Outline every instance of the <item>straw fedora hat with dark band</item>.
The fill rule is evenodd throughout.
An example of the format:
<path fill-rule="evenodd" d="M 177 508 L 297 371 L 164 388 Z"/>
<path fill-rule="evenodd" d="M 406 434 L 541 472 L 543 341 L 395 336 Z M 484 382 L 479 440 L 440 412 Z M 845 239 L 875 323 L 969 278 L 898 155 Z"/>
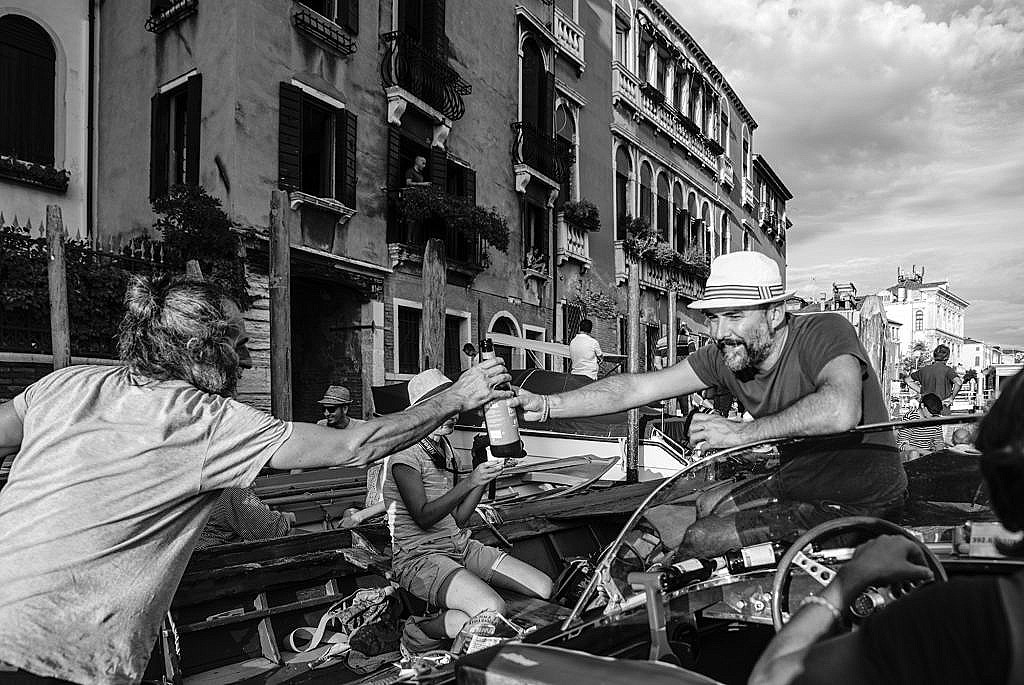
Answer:
<path fill-rule="evenodd" d="M 408 383 L 408 390 L 410 406 L 414 406 L 438 394 L 453 385 L 453 381 L 448 378 L 439 370 L 435 368 L 430 368 L 414 376 Z"/>
<path fill-rule="evenodd" d="M 689 304 L 689 308 L 698 310 L 728 308 L 742 308 L 782 302 L 794 294 L 793 289 L 786 292 L 778 265 L 772 258 L 758 252 L 742 251 L 719 256 L 711 262 L 710 274 L 704 289 L 704 298 Z"/>

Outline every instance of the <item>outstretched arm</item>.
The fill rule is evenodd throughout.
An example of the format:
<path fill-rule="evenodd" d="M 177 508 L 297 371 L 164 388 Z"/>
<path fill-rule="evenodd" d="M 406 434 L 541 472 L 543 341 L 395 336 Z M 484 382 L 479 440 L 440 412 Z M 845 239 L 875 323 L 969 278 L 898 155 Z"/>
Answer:
<path fill-rule="evenodd" d="M 405 411 L 374 419 L 339 430 L 313 424 L 296 423 L 290 436 L 270 460 L 270 466 L 276 469 L 295 469 L 331 466 L 362 466 L 377 461 L 414 443 L 428 434 L 446 419 L 462 411 L 470 411 L 493 399 L 510 397 L 511 392 L 496 390 L 494 386 L 511 379 L 499 358 L 483 362 L 466 371 L 449 389 Z"/>
<path fill-rule="evenodd" d="M 844 431 L 856 426 L 861 421 L 861 400 L 862 386 L 860 361 L 852 355 L 840 355 L 824 366 L 816 379 L 816 390 L 779 412 L 748 422 L 731 421 L 717 415 L 705 414 L 694 414 L 690 429 L 690 444 L 704 441 L 707 447 L 722 448 L 778 437 L 802 435 L 816 435 Z"/>
<path fill-rule="evenodd" d="M 549 402 L 551 418 L 570 418 L 603 415 L 637 407 L 659 400 L 696 391 L 708 387 L 693 370 L 688 361 L 684 360 L 676 365 L 657 371 L 634 374 L 616 374 L 574 390 L 556 395 L 542 396 L 520 389 L 516 397 L 509 402 L 513 406 L 521 406 L 527 421 L 540 421 L 545 396 Z"/>

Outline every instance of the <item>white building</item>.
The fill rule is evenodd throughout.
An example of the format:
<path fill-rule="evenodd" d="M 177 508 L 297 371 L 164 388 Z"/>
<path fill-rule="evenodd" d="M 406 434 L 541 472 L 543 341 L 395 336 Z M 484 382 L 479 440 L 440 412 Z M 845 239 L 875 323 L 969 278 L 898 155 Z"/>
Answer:
<path fill-rule="evenodd" d="M 949 365 L 954 366 L 961 363 L 968 366 L 964 353 L 964 318 L 969 302 L 950 291 L 948 280 L 925 282 L 923 268 L 919 273 L 915 268 L 910 275 L 898 269 L 897 284 L 880 292 L 888 319 L 902 323 L 902 348 L 908 351 L 915 342 L 922 341 L 929 350 L 940 344 L 946 344 L 950 349 Z"/>
<path fill-rule="evenodd" d="M 55 2 L 51 0 L 15 0 L 0 5 L 0 92 L 13 96 L 0 98 L 0 210 L 6 223 L 37 226 L 45 221 L 46 204 L 55 204 L 61 207 L 64 223 L 70 235 L 87 235 L 91 171 L 89 138 L 92 127 L 90 88 L 93 83 L 90 36 L 95 26 L 88 0 Z"/>

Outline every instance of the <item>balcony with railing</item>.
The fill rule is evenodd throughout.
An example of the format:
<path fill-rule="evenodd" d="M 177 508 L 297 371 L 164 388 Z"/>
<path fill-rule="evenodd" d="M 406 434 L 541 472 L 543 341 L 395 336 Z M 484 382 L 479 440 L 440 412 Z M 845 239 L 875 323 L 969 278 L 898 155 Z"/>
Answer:
<path fill-rule="evenodd" d="M 352 38 L 335 22 L 307 7 L 299 6 L 292 16 L 292 22 L 298 30 L 329 48 L 336 53 L 346 57 L 356 51 L 356 45 Z"/>
<path fill-rule="evenodd" d="M 168 0 L 160 3 L 154 3 L 152 12 L 145 22 L 145 30 L 154 33 L 160 33 L 190 16 L 198 11 L 199 0 Z"/>
<path fill-rule="evenodd" d="M 667 292 L 671 290 L 685 297 L 696 300 L 702 297 L 706 278 L 701 278 L 674 267 L 660 264 L 651 259 L 646 258 L 640 261 L 640 287 L 663 292 Z M 624 245 L 625 241 L 617 240 L 614 243 L 615 272 L 616 283 L 621 284 L 628 282 L 629 274 L 627 266 L 632 258 L 627 253 Z"/>
<path fill-rule="evenodd" d="M 721 184 L 731 190 L 734 185 L 735 179 L 735 172 L 733 164 L 730 158 L 723 154 L 720 158 L 719 180 Z"/>
<path fill-rule="evenodd" d="M 381 40 L 385 47 L 380 67 L 382 83 L 386 89 L 399 88 L 450 120 L 459 120 L 466 113 L 463 97 L 472 93 L 472 86 L 454 69 L 450 66 L 446 57 L 436 51 L 427 49 L 400 30 L 382 34 Z"/>
<path fill-rule="evenodd" d="M 554 10 L 553 31 L 560 50 L 577 64 L 577 68 L 581 71 L 585 68 L 584 47 L 585 32 L 580 25 L 567 15 L 555 5 Z"/>
<path fill-rule="evenodd" d="M 433 217 L 425 219 L 409 218 L 403 208 L 403 195 L 413 189 L 396 189 L 388 192 L 387 240 L 393 264 L 404 262 L 421 262 L 424 248 L 428 239 L 437 238 L 444 241 L 449 270 L 464 273 L 472 278 L 485 268 L 483 243 L 480 237 L 462 229 L 458 224 L 458 214 L 449 214 L 445 217 Z"/>
<path fill-rule="evenodd" d="M 742 201 L 743 205 L 750 207 L 754 210 L 755 204 L 753 183 L 751 179 L 747 177 L 743 178 L 742 197 Z"/>
<path fill-rule="evenodd" d="M 648 84 L 644 84 L 620 62 L 616 61 L 613 65 L 613 75 L 612 94 L 613 102 L 622 101 L 660 130 L 669 136 L 715 173 L 718 169 L 715 150 L 718 149 L 701 133 L 689 126 L 685 116 L 665 101 L 664 94 Z"/>
<path fill-rule="evenodd" d="M 554 188 L 566 179 L 575 159 L 574 151 L 569 141 L 561 138 L 545 134 L 529 123 L 521 121 L 512 123 L 513 138 L 511 154 L 517 173 L 524 167 L 534 170 L 553 182 Z"/>
<path fill-rule="evenodd" d="M 563 212 L 558 212 L 556 217 L 557 223 L 557 239 L 558 243 L 556 253 L 557 263 L 560 265 L 572 260 L 583 265 L 584 271 L 592 266 L 592 261 L 589 254 L 589 231 L 566 221 Z"/>

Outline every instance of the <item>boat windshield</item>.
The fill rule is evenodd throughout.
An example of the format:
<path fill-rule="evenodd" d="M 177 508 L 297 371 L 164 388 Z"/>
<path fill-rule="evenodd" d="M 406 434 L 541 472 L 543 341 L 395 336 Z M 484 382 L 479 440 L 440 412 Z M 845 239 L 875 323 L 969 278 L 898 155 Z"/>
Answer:
<path fill-rule="evenodd" d="M 907 498 L 903 507 L 892 510 L 886 517 L 921 534 L 926 542 L 949 541 L 953 528 L 967 521 L 995 521 L 979 468 L 979 454 L 970 443 L 979 415 L 964 415 L 860 427 L 836 435 L 779 439 L 723 450 L 694 459 L 689 466 L 661 483 L 638 508 L 600 558 L 591 582 L 576 602 L 572 618 L 636 593 L 626 581 L 628 573 L 682 560 L 676 553 L 688 527 L 697 517 L 697 511 L 714 514 L 718 493 L 740 487 L 754 487 L 762 481 L 779 481 L 780 464 L 787 462 L 787 448 L 801 443 L 826 450 L 832 440 L 849 442 L 852 436 L 895 430 L 900 446 L 912 436 L 915 443 L 934 438 L 931 449 L 905 447 L 900 452 L 908 480 Z M 774 541 L 788 547 L 802 531 Z M 750 507 L 763 506 L 764 500 L 752 499 Z"/>

